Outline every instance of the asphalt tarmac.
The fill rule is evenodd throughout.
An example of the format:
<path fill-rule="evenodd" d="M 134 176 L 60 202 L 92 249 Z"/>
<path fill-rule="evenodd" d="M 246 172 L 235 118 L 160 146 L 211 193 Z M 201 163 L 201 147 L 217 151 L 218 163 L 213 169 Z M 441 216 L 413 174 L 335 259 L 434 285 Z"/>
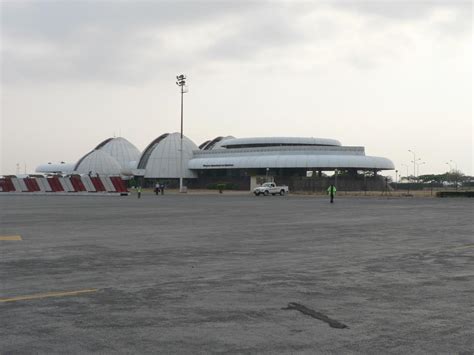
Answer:
<path fill-rule="evenodd" d="M 472 354 L 474 349 L 474 260 L 473 199 L 337 197 L 333 206 L 323 197 L 224 195 L 146 195 L 142 197 L 48 196 L 0 196 L 0 352 L 9 354 L 60 353 L 274 353 L 433 353 Z"/>

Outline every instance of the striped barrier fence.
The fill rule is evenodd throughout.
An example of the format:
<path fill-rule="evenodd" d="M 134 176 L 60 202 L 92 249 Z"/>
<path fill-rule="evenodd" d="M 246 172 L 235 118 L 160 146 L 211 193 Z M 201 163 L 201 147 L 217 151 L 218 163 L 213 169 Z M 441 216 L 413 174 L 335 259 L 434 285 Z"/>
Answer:
<path fill-rule="evenodd" d="M 106 189 L 101 180 L 99 177 L 90 177 L 91 181 L 94 187 L 97 192 L 106 192 Z"/>
<path fill-rule="evenodd" d="M 86 175 L 80 175 L 62 176 L 58 175 L 48 176 L 35 175 L 26 177 L 8 176 L 0 176 L 0 192 L 19 193 L 53 193 L 72 194 L 76 193 L 83 194 L 95 193 L 104 194 L 113 194 L 128 195 L 128 190 L 123 180 L 118 176 L 97 176 L 93 177 Z"/>
<path fill-rule="evenodd" d="M 85 176 L 81 176 L 81 180 L 83 184 L 88 192 L 96 192 L 96 190 L 93 184 L 92 183 L 91 178 L 87 175 L 83 175 Z"/>
<path fill-rule="evenodd" d="M 76 193 L 77 192 L 86 192 L 87 190 L 82 181 L 80 176 L 78 175 L 71 175 L 69 179 Z"/>
<path fill-rule="evenodd" d="M 6 176 L 8 177 L 0 178 L 0 190 L 3 192 L 12 192 L 16 191 L 15 187 L 10 177 Z"/>
<path fill-rule="evenodd" d="M 49 183 L 47 179 L 43 176 L 40 176 L 35 178 L 40 188 L 40 191 L 43 192 L 52 192 L 52 188 Z"/>
<path fill-rule="evenodd" d="M 17 177 L 13 177 L 12 176 L 11 181 L 14 186 L 16 192 L 20 192 L 22 191 L 21 188 L 20 183 L 19 185 L 18 179 Z"/>
<path fill-rule="evenodd" d="M 104 186 L 107 192 L 114 192 L 116 191 L 113 185 L 110 180 L 110 178 L 104 176 L 103 178 L 101 175 L 100 179 Z"/>
<path fill-rule="evenodd" d="M 63 192 L 65 191 L 62 184 L 61 183 L 58 176 L 50 176 L 46 178 L 48 184 L 50 185 L 52 192 Z"/>

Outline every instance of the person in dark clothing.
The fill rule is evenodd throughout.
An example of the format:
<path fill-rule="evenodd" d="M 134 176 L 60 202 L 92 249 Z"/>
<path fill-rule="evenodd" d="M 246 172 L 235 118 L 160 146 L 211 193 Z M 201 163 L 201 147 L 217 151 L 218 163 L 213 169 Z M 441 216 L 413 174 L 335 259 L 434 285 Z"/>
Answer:
<path fill-rule="evenodd" d="M 328 194 L 330 197 L 330 203 L 333 203 L 334 202 L 334 198 L 336 193 L 336 188 L 332 183 L 327 190 Z"/>

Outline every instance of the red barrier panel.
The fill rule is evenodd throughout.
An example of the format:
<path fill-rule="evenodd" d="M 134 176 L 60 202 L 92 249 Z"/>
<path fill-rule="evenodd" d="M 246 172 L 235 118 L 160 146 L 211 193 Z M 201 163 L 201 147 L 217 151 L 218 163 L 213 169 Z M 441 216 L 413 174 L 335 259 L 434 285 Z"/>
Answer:
<path fill-rule="evenodd" d="M 31 184 L 31 180 L 28 178 L 24 178 L 22 179 L 27 189 L 26 193 L 27 192 L 34 192 L 34 190 Z"/>
<path fill-rule="evenodd" d="M 117 192 L 123 193 L 121 192 L 128 192 L 128 191 L 123 181 L 120 177 L 110 177 L 110 179 Z"/>
<path fill-rule="evenodd" d="M 95 188 L 97 192 L 105 192 L 106 190 L 106 189 L 103 184 L 99 177 L 91 177 L 91 179 L 92 183 Z"/>
<path fill-rule="evenodd" d="M 2 191 L 5 192 L 12 192 L 16 191 L 16 190 L 11 180 L 11 178 L 6 177 L 1 179 L 0 180 L 0 186 Z"/>
<path fill-rule="evenodd" d="M 32 178 L 24 178 L 25 185 L 27 186 L 28 190 L 28 192 L 35 192 L 40 191 L 39 185 L 38 184 L 36 180 Z"/>
<path fill-rule="evenodd" d="M 81 176 L 71 176 L 70 179 L 72 185 L 76 192 L 87 191 L 80 177 Z"/>
<path fill-rule="evenodd" d="M 33 187 L 35 190 L 36 191 L 41 191 L 41 189 L 38 182 L 35 178 L 32 178 L 31 181 L 31 183 Z"/>
<path fill-rule="evenodd" d="M 58 176 L 51 176 L 53 177 L 48 177 L 47 180 L 49 183 L 53 192 L 63 192 L 64 190 L 59 180 Z"/>

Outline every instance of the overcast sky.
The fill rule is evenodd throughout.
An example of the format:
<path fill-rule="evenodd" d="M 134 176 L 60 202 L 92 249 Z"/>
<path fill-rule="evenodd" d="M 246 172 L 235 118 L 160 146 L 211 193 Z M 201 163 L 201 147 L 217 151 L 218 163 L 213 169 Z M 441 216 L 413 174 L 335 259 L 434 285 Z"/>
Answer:
<path fill-rule="evenodd" d="M 263 136 L 307 136 L 339 139 L 343 145 L 365 146 L 366 154 L 390 158 L 404 176 L 413 156 L 407 150 L 413 149 L 426 164 L 420 166 L 420 173 L 447 171 L 449 161 L 467 174 L 473 174 L 472 71 L 472 1 L 241 1 L 41 1 L 1 0 L 1 157 L 0 174 L 15 173 L 17 164 L 31 173 L 37 165 L 50 161 L 74 162 L 105 138 L 121 135 L 143 150 L 150 141 L 163 133 L 179 131 L 179 92 L 174 76 L 183 73 L 188 76 L 189 93 L 185 94 L 185 134 L 197 144 L 220 135 L 240 137 Z"/>

